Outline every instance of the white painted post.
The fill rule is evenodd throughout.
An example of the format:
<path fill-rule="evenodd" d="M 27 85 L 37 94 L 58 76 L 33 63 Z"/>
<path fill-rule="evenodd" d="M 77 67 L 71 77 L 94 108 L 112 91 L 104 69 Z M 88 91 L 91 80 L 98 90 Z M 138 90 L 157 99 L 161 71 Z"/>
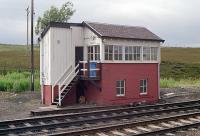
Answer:
<path fill-rule="evenodd" d="M 60 83 L 58 88 L 59 90 L 59 106 L 61 106 L 61 90 Z"/>
<path fill-rule="evenodd" d="M 54 101 L 54 85 L 51 86 L 52 99 L 52 104 Z"/>

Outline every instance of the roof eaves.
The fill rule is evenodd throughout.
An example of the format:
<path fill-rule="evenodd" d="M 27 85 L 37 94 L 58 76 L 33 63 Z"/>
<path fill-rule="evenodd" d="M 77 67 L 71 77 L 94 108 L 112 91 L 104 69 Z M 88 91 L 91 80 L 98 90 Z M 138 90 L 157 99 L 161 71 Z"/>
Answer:
<path fill-rule="evenodd" d="M 84 21 L 82 22 L 83 26 L 86 26 L 87 27 L 99 37 L 102 37 L 102 35 L 94 28 L 88 23 Z"/>
<path fill-rule="evenodd" d="M 43 38 L 51 27 L 62 28 L 70 28 L 70 24 L 66 23 L 54 22 L 50 22 L 48 25 L 41 34 L 40 38 Z"/>
<path fill-rule="evenodd" d="M 102 39 L 105 38 L 120 39 L 124 39 L 131 40 L 138 40 L 151 41 L 156 41 L 164 43 L 166 41 L 162 39 L 149 39 L 135 38 L 130 38 L 116 37 L 106 36 L 102 36 Z"/>

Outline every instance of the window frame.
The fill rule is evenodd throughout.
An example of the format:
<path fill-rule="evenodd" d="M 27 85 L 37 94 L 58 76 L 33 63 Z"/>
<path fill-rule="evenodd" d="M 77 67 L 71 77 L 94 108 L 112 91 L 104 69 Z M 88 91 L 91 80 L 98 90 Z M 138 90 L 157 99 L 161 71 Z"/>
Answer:
<path fill-rule="evenodd" d="M 142 55 L 141 50 L 142 48 L 139 46 L 126 46 L 124 47 L 125 49 L 125 61 L 141 61 L 141 53 Z"/>
<path fill-rule="evenodd" d="M 119 61 L 123 61 L 123 46 L 122 46 L 117 45 L 113 46 L 113 60 Z M 117 55 L 117 60 L 116 58 Z M 121 58 L 120 56 L 121 54 Z"/>
<path fill-rule="evenodd" d="M 117 80 L 116 83 L 116 96 L 119 97 L 125 96 L 126 85 L 125 81 L 126 82 L 125 80 Z M 120 89 L 119 93 L 120 91 L 119 95 L 118 93 L 118 89 Z M 118 81 L 120 85 L 119 87 L 118 85 Z M 123 81 L 123 85 L 122 87 L 122 83 Z M 122 90 L 123 88 L 123 92 L 122 94 Z"/>
<path fill-rule="evenodd" d="M 104 61 L 114 63 L 112 62 L 121 63 L 138 63 L 136 62 L 145 63 L 153 63 L 158 62 L 159 64 L 160 56 L 160 47 L 154 46 L 148 46 L 142 45 L 144 46 L 134 45 L 118 45 L 104 44 Z"/>
<path fill-rule="evenodd" d="M 113 55 L 114 53 L 113 53 L 113 45 L 105 45 L 105 47 L 104 47 L 105 49 L 104 49 L 104 60 L 106 60 L 106 61 L 113 61 Z M 106 49 L 106 48 L 108 48 Z M 106 59 L 106 58 L 108 58 Z M 110 56 L 111 56 L 111 57 Z M 111 58 L 111 59 L 110 58 Z"/>
<path fill-rule="evenodd" d="M 143 61 L 151 61 L 151 47 L 143 47 L 143 55 L 142 53 L 143 57 Z M 145 59 L 145 58 L 149 58 L 150 59 Z M 147 49 L 149 50 L 144 50 Z"/>
<path fill-rule="evenodd" d="M 151 60 L 152 61 L 158 61 L 158 47 L 151 47 L 151 52 L 150 50 L 151 54 L 150 52 Z M 156 56 L 156 59 L 151 59 L 154 58 L 155 58 Z M 152 55 L 153 55 L 153 56 L 152 57 Z"/>
<path fill-rule="evenodd" d="M 100 61 L 100 46 L 98 45 L 90 45 L 92 46 L 87 46 L 87 50 L 88 60 L 93 61 Z"/>
<path fill-rule="evenodd" d="M 141 80 L 140 81 L 140 95 L 147 95 L 148 91 L 148 80 L 147 79 L 143 79 Z M 142 84 L 141 86 L 141 82 L 142 80 Z M 145 81 L 147 82 L 144 82 Z M 145 83 L 147 84 L 144 84 Z"/>

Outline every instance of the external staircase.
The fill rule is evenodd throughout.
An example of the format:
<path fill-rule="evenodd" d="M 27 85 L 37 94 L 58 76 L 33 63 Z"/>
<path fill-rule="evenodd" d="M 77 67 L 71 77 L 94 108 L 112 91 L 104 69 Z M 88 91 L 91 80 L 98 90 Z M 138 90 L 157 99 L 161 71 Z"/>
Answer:
<path fill-rule="evenodd" d="M 79 80 L 86 80 L 90 82 L 92 84 L 98 89 L 101 90 L 101 87 L 97 84 L 96 84 L 95 80 L 100 80 L 100 76 L 97 76 L 95 72 L 94 74 L 94 71 L 100 71 L 100 68 L 91 68 L 90 63 L 91 65 L 91 61 L 80 61 L 80 64 L 78 64 L 74 67 L 76 68 L 72 68 L 72 65 L 65 70 L 64 72 L 52 86 L 52 105 L 62 106 L 63 101 L 64 99 L 72 89 L 77 84 Z M 82 73 L 82 74 L 79 73 L 83 72 Z"/>
<path fill-rule="evenodd" d="M 77 83 L 79 79 L 79 76 L 78 75 L 76 76 L 75 77 L 70 83 L 68 86 L 62 86 L 66 88 L 63 90 L 65 91 L 61 92 L 60 96 L 61 94 L 60 100 L 61 98 L 61 105 L 64 98 L 65 98 L 70 91 Z M 59 96 L 58 96 L 53 100 L 55 101 L 51 104 L 53 105 L 62 106 L 60 105 L 59 104 Z"/>

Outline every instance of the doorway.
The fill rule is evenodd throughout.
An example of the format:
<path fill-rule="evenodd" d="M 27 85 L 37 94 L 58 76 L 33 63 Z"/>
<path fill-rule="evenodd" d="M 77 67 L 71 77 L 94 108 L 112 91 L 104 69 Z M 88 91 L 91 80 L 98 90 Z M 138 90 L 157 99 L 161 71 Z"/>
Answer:
<path fill-rule="evenodd" d="M 80 103 L 85 100 L 82 99 L 85 99 L 85 90 L 86 88 L 84 84 L 84 81 L 80 80 L 77 85 L 76 90 L 76 102 L 79 103 Z M 75 47 L 75 65 L 76 65 L 80 62 L 78 61 L 83 61 L 84 59 L 84 48 L 82 47 Z M 83 65 L 81 62 L 79 65 L 79 69 L 83 69 Z M 80 75 L 82 75 L 81 71 L 80 70 Z"/>
<path fill-rule="evenodd" d="M 76 66 L 79 62 L 79 61 L 83 61 L 83 56 L 84 58 L 83 53 L 83 47 L 75 47 L 75 62 Z"/>

